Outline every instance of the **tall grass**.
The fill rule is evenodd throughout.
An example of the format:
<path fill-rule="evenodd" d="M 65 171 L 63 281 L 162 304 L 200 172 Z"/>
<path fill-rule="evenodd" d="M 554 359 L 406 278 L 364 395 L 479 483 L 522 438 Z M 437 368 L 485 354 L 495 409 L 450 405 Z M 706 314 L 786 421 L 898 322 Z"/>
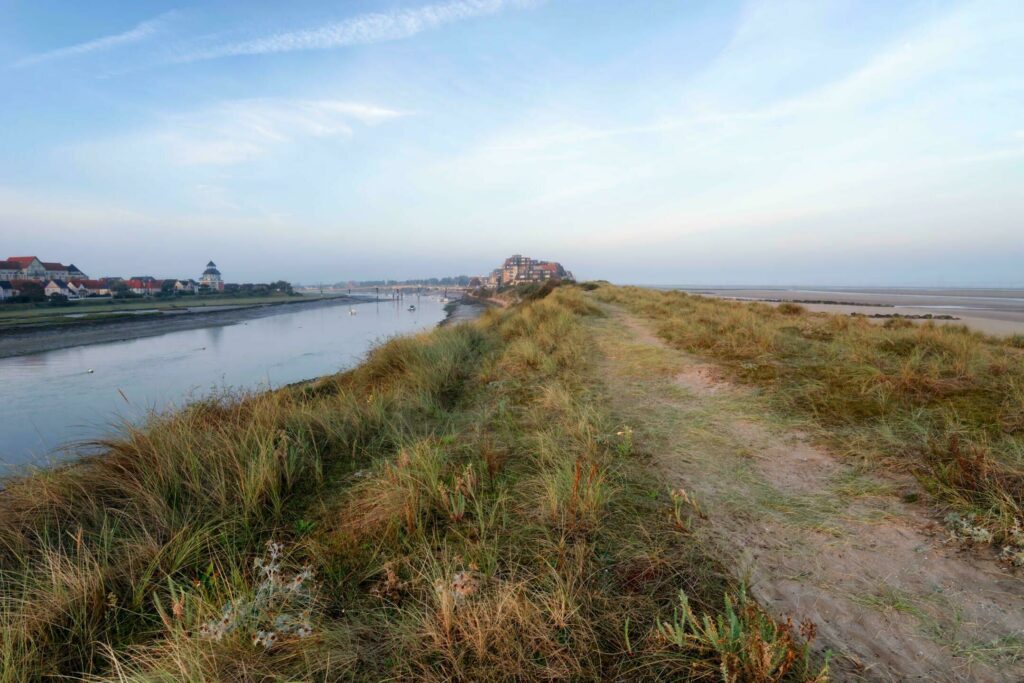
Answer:
<path fill-rule="evenodd" d="M 704 643 L 672 644 L 660 625 L 676 611 L 678 591 L 684 590 L 695 613 L 718 615 L 732 584 L 692 537 L 677 531 L 666 499 L 632 451 L 632 443 L 606 412 L 590 366 L 591 350 L 582 317 L 598 312 L 576 287 L 539 290 L 511 309 L 489 311 L 481 320 L 383 344 L 351 372 L 275 392 L 220 397 L 159 417 L 104 444 L 104 453 L 63 468 L 9 480 L 0 495 L 0 619 L 3 635 L 0 681 L 23 681 L 60 677 L 132 681 L 404 679 L 475 680 L 702 678 L 735 654 Z M 270 539 L 284 544 L 269 564 L 252 564 Z M 794 643 L 779 650 L 806 665 L 806 654 Z M 290 590 L 296 576 L 305 576 L 301 601 Z"/>
<path fill-rule="evenodd" d="M 824 428 L 840 449 L 852 456 L 874 458 L 913 471 L 946 506 L 981 519 L 1004 541 L 1017 520 L 1024 520 L 1024 355 L 1013 340 L 996 339 L 959 326 L 891 321 L 879 326 L 864 318 L 806 312 L 802 307 L 739 303 L 673 292 L 603 286 L 594 295 L 602 301 L 621 304 L 652 319 L 660 336 L 675 347 L 718 361 L 738 380 L 763 387 L 781 411 L 811 418 Z"/>

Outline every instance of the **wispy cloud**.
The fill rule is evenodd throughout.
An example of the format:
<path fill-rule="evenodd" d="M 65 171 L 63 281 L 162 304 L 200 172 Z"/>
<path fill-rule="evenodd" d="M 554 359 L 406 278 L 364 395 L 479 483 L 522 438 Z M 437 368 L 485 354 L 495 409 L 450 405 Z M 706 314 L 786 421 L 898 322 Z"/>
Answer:
<path fill-rule="evenodd" d="M 80 43 L 28 56 L 17 61 L 12 66 L 16 68 L 21 68 L 46 62 L 99 52 L 143 41 L 158 32 L 167 19 L 174 13 L 168 12 L 151 19 L 142 22 L 130 29 L 121 33 L 106 36 Z"/>
<path fill-rule="evenodd" d="M 253 99 L 228 101 L 196 112 L 171 116 L 151 138 L 167 149 L 172 160 L 182 165 L 231 165 L 255 159 L 278 147 L 307 138 L 346 137 L 352 135 L 354 124 L 371 126 L 407 115 L 400 111 L 371 104 L 334 100 L 304 100 Z"/>
<path fill-rule="evenodd" d="M 259 38 L 216 46 L 185 53 L 174 60 L 183 62 L 204 60 L 235 56 L 279 53 L 303 50 L 319 50 L 403 39 L 445 25 L 473 18 L 497 13 L 508 7 L 536 4 L 536 0 L 453 0 L 448 2 L 382 13 L 368 13 L 313 28 L 279 33 Z"/>

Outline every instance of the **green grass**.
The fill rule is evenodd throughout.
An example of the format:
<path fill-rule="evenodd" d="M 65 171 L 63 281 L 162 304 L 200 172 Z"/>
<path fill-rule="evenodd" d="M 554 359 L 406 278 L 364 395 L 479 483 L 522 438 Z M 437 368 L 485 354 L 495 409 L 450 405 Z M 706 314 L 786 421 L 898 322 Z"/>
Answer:
<path fill-rule="evenodd" d="M 915 473 L 943 507 L 976 515 L 994 532 L 997 541 L 1008 540 L 1015 521 L 1024 519 L 1024 355 L 1015 339 L 995 339 L 959 326 L 924 324 L 874 325 L 864 318 L 807 312 L 798 306 L 779 307 L 727 301 L 682 293 L 603 285 L 592 294 L 599 300 L 623 306 L 650 319 L 658 335 L 672 346 L 715 362 L 734 380 L 760 388 L 778 414 L 814 423 L 838 451 L 854 459 L 872 461 Z"/>
<path fill-rule="evenodd" d="M 599 314 L 578 288 L 567 287 L 536 294 L 510 309 L 488 311 L 480 320 L 389 341 L 353 371 L 273 392 L 217 397 L 159 417 L 106 442 L 99 456 L 3 482 L 0 510 L 0 682 L 68 678 L 137 681 L 296 680 L 530 680 L 717 679 L 724 674 L 747 680 L 820 680 L 788 626 L 775 624 L 748 600 L 727 601 L 739 588 L 693 537 L 673 523 L 673 503 L 606 409 L 605 390 L 592 371 L 593 347 L 582 318 Z M 717 638 L 705 628 L 670 638 L 663 624 L 678 623 L 680 590 L 695 623 L 737 623 L 729 638 Z M 271 538 L 285 546 L 272 574 L 253 564 Z M 289 586 L 304 565 L 315 575 L 308 595 Z M 312 633 L 303 639 L 285 632 L 287 623 L 309 623 Z M 750 669 L 762 646 L 774 653 L 768 668 Z"/>
<path fill-rule="evenodd" d="M 56 307 L 43 304 L 12 304 L 0 306 L 0 330 L 25 325 L 55 324 L 70 325 L 99 320 L 132 318 L 138 316 L 132 311 L 168 311 L 216 306 L 247 306 L 271 304 L 287 304 L 324 298 L 332 298 L 312 295 L 294 296 L 283 294 L 274 294 L 265 296 L 187 296 L 168 299 L 157 298 L 118 300 L 102 299 L 85 299 L 73 301 L 69 305 Z M 79 318 L 67 318 L 69 314 L 85 314 Z"/>

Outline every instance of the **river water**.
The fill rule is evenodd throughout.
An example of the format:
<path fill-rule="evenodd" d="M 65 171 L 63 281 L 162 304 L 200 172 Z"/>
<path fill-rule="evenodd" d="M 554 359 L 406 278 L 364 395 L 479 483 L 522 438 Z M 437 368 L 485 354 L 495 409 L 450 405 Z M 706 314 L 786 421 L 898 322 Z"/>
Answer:
<path fill-rule="evenodd" d="M 47 464 L 71 457 L 66 445 L 114 433 L 122 420 L 137 421 L 152 410 L 162 410 L 226 388 L 247 389 L 274 387 L 335 372 L 356 365 L 376 341 L 433 327 L 446 316 L 441 302 L 425 297 L 411 297 L 401 303 L 377 302 L 356 304 L 352 315 L 348 304 L 300 308 L 231 324 L 173 332 L 145 338 L 83 346 L 0 359 L 0 385 L 4 399 L 0 406 L 0 475 L 26 464 Z M 406 310 L 411 302 L 417 306 L 414 312 Z"/>

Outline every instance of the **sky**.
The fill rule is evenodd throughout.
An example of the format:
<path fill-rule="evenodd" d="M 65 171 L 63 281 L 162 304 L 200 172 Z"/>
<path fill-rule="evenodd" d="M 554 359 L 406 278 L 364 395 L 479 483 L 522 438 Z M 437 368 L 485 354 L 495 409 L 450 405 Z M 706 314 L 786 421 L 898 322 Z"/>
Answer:
<path fill-rule="evenodd" d="M 217 2 L 0 0 L 0 256 L 29 255 L 76 265 L 91 276 L 197 277 L 212 258 L 229 281 L 288 280 L 305 283 L 486 273 L 513 252 L 561 262 L 580 278 L 656 284 L 1024 286 L 1024 3 L 1018 0 L 984 2 L 831 0 L 796 1 L 444 0 Z"/>

